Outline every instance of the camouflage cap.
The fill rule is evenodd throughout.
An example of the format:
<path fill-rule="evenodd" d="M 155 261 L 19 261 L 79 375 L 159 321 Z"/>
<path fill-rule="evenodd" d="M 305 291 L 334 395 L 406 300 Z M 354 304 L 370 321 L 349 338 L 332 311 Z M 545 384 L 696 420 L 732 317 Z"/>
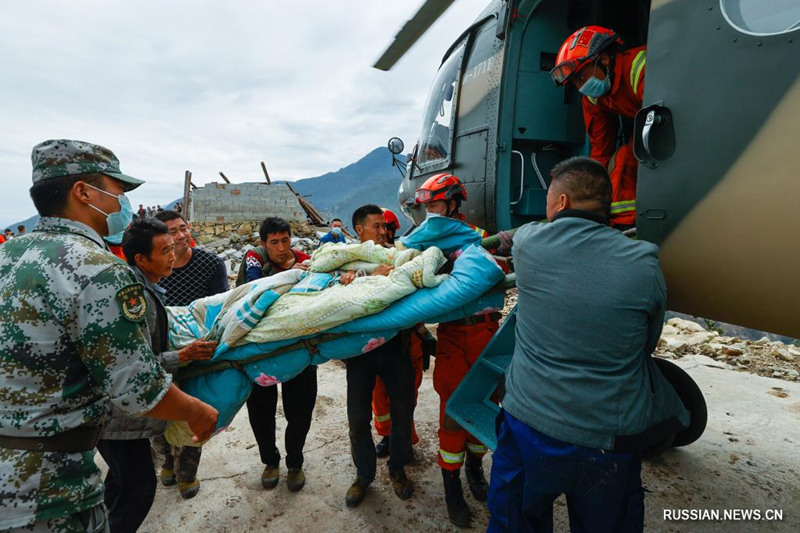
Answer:
<path fill-rule="evenodd" d="M 141 185 L 144 181 L 127 175 L 120 172 L 119 161 L 115 155 L 108 149 L 102 146 L 82 141 L 74 140 L 58 139 L 60 140 L 47 140 L 33 147 L 31 158 L 33 167 L 32 178 L 34 184 L 50 179 L 77 174 L 90 173 L 101 173 L 123 182 L 125 191 L 130 191 Z"/>

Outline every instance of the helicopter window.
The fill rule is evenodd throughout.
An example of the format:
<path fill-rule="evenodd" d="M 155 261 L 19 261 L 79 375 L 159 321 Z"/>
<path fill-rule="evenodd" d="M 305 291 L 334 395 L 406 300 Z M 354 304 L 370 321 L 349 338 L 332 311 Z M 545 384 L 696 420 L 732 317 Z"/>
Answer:
<path fill-rule="evenodd" d="M 456 92 L 456 86 L 458 78 L 458 72 L 464 49 L 463 44 L 450 55 L 441 67 L 432 86 L 426 108 L 423 125 L 419 140 L 418 165 L 423 165 L 439 161 L 444 161 L 449 158 L 451 143 L 451 131 L 455 114 Z"/>
<path fill-rule="evenodd" d="M 721 0 L 721 10 L 729 24 L 741 32 L 753 35 L 773 35 L 790 32 L 800 29 L 800 4 L 795 0 Z"/>

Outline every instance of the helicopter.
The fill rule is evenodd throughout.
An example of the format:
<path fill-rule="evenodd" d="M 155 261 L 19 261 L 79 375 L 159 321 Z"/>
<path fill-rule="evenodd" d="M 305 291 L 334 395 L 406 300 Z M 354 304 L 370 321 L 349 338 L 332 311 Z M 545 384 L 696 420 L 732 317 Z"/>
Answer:
<path fill-rule="evenodd" d="M 424 218 L 424 210 L 414 204 L 414 192 L 430 175 L 447 171 L 460 177 L 469 195 L 462 208 L 467 220 L 494 233 L 544 218 L 550 169 L 563 159 L 589 153 L 581 108 L 581 95 L 571 84 L 555 88 L 549 74 L 563 39 L 582 26 L 599 25 L 613 29 L 628 48 L 647 44 L 648 55 L 643 106 L 630 126 L 638 168 L 636 224 L 638 238 L 659 244 L 671 310 L 800 339 L 796 308 L 800 287 L 800 244 L 796 236 L 800 228 L 800 173 L 791 158 L 800 138 L 800 3 L 794 0 L 493 0 L 445 52 L 425 106 L 420 135 L 404 167 L 397 200 L 404 215 L 418 225 Z M 373 66 L 389 70 L 454 0 L 427 0 Z M 405 146 L 395 137 L 388 142 L 391 153 L 400 154 Z"/>

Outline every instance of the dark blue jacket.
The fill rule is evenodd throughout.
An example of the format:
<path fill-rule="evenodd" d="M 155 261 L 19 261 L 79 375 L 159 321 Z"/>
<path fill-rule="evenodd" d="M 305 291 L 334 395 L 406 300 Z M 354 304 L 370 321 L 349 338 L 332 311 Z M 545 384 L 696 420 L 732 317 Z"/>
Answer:
<path fill-rule="evenodd" d="M 327 232 L 324 236 L 320 238 L 320 246 L 325 243 L 331 242 L 332 243 L 346 243 L 346 237 L 342 234 L 337 235 L 332 232 Z"/>

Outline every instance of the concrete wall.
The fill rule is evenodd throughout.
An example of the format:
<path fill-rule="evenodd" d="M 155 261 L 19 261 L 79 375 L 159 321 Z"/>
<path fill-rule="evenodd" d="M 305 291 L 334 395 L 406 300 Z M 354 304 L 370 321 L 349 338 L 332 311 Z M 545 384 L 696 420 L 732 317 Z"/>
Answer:
<path fill-rule="evenodd" d="M 306 214 L 293 193 L 284 184 L 248 183 L 237 184 L 211 183 L 193 191 L 190 206 L 190 221 L 205 222 L 224 222 L 261 220 L 269 216 L 276 216 L 289 220 L 306 221 Z"/>

